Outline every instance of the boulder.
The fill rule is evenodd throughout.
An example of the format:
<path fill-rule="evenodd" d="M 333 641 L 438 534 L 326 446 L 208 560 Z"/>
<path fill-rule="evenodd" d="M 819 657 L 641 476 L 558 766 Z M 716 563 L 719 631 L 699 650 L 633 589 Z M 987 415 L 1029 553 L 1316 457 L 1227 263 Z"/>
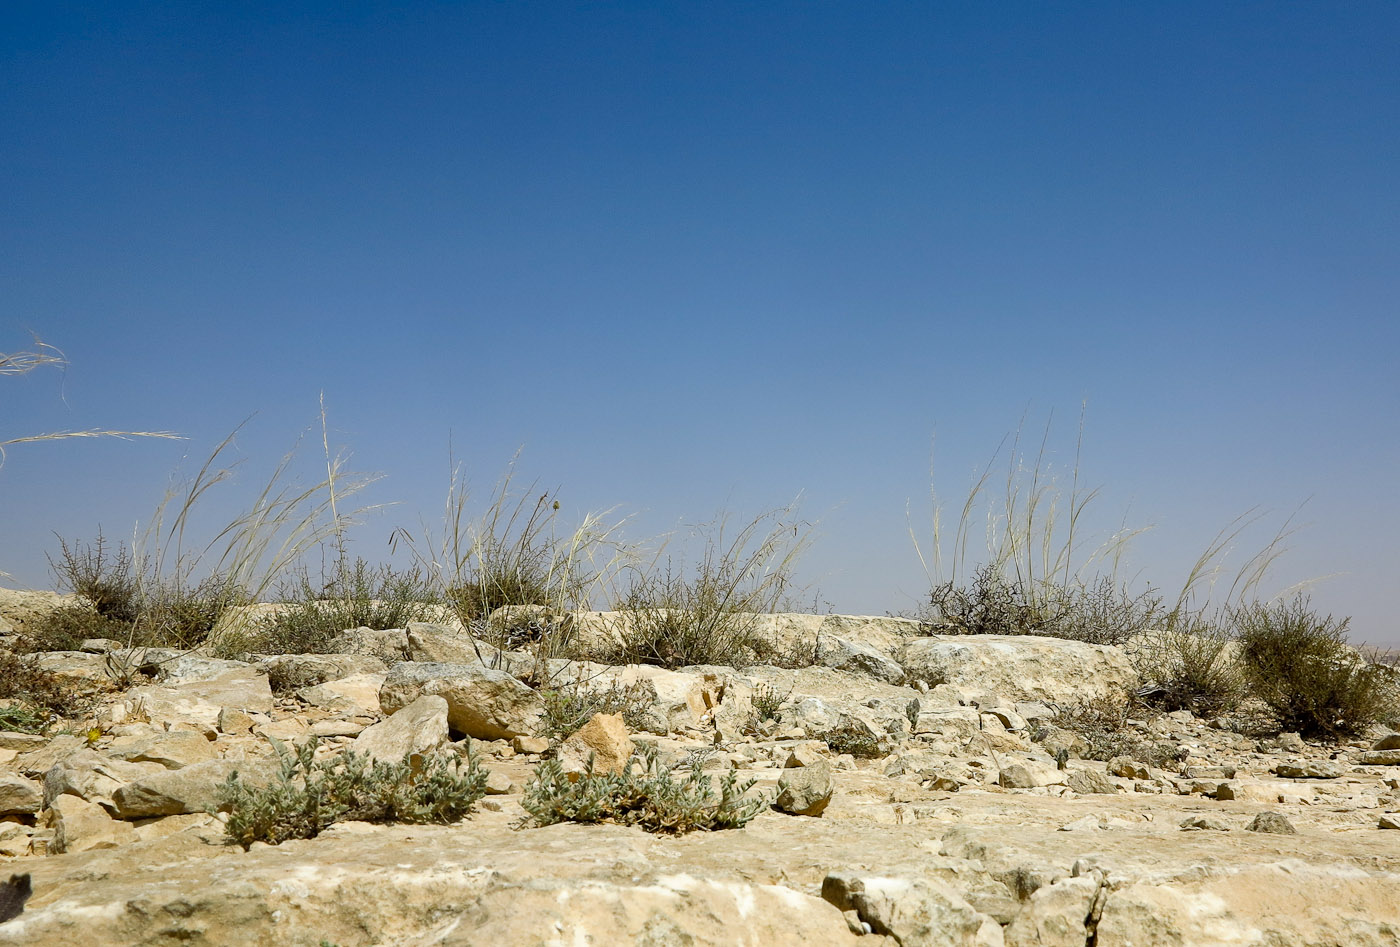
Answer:
<path fill-rule="evenodd" d="M 394 763 L 401 762 L 409 753 L 428 753 L 448 743 L 448 706 L 446 700 L 437 695 L 425 695 L 395 712 L 385 720 L 361 731 L 351 745 L 351 749 L 379 761 Z"/>
<path fill-rule="evenodd" d="M 364 627 L 344 631 L 333 638 L 328 646 L 329 651 L 341 654 L 372 656 L 388 664 L 406 660 L 409 652 L 407 634 L 404 629 L 377 630 Z"/>
<path fill-rule="evenodd" d="M 271 688 L 280 691 L 293 691 L 347 678 L 355 675 L 384 673 L 387 669 L 385 662 L 376 656 L 356 654 L 295 654 L 271 656 L 259 662 L 257 666 L 267 674 Z"/>
<path fill-rule="evenodd" d="M 102 806 L 70 795 L 63 795 L 54 800 L 49 810 L 51 825 L 54 835 L 49 849 L 56 854 L 115 848 L 136 840 L 136 829 L 129 823 L 112 818 Z"/>
<path fill-rule="evenodd" d="M 830 763 L 823 759 L 818 759 L 802 766 L 784 769 L 779 780 L 775 807 L 779 810 L 790 814 L 816 817 L 820 817 L 831 801 L 834 791 L 833 771 Z"/>
<path fill-rule="evenodd" d="M 1066 784 L 1069 774 L 1058 769 L 1053 760 L 1024 759 L 1016 761 L 1007 761 L 1002 764 L 997 781 L 1003 788 L 1024 789 Z"/>
<path fill-rule="evenodd" d="M 899 664 L 872 646 L 835 637 L 823 637 L 817 652 L 817 664 L 895 684 L 903 683 L 905 671 Z"/>
<path fill-rule="evenodd" d="M 276 764 L 269 760 L 245 761 L 213 760 L 145 777 L 118 788 L 112 795 L 115 816 L 121 819 L 130 820 L 159 816 L 212 811 L 219 806 L 219 790 L 231 772 L 236 772 L 249 781 L 267 781 L 277 770 Z"/>
<path fill-rule="evenodd" d="M 1297 834 L 1297 830 L 1287 818 L 1279 812 L 1266 811 L 1257 814 L 1254 818 L 1245 828 L 1249 831 L 1270 834 L 1293 835 Z"/>
<path fill-rule="evenodd" d="M 1331 760 L 1292 760 L 1279 763 L 1274 770 L 1275 774 L 1281 778 L 1300 779 L 1336 779 L 1345 775 L 1346 769 L 1343 765 Z"/>
<path fill-rule="evenodd" d="M 334 681 L 330 681 L 297 691 L 297 697 L 310 705 L 337 712 L 353 715 L 377 715 L 382 712 L 379 695 L 386 678 L 386 673 L 367 673 L 353 675 Z"/>
<path fill-rule="evenodd" d="M 893 937 L 901 947 L 974 947 L 987 941 L 980 936 L 987 920 L 1001 932 L 995 921 L 979 913 L 951 888 L 932 880 L 869 876 L 842 872 L 828 874 L 822 884 L 822 898 L 842 910 L 854 910 L 861 921 L 869 925 L 873 932 Z"/>
<path fill-rule="evenodd" d="M 31 815 L 37 813 L 42 806 L 43 800 L 42 784 L 13 774 L 0 774 L 0 817 L 16 815 Z"/>
<path fill-rule="evenodd" d="M 543 703 L 538 694 L 505 672 L 476 665 L 403 662 L 392 666 L 378 695 L 383 711 L 391 714 L 425 694 L 435 694 L 444 698 L 448 705 L 448 723 L 453 730 L 477 739 L 496 740 L 536 734 L 540 728 L 543 714 Z"/>
<path fill-rule="evenodd" d="M 273 698 L 267 677 L 252 667 L 244 666 L 227 670 L 211 679 L 163 685 L 148 685 L 133 688 L 127 692 L 125 704 L 129 711 L 140 707 L 152 720 L 171 721 L 185 721 L 215 730 L 220 712 L 226 707 L 253 713 L 271 713 Z"/>
<path fill-rule="evenodd" d="M 1069 878 L 1037 889 L 1005 930 L 1005 947 L 1079 947 L 1092 942 L 1088 937 L 1086 923 L 1100 889 L 1100 881 L 1091 875 Z"/>
<path fill-rule="evenodd" d="M 176 769 L 192 764 L 218 758 L 218 750 L 215 744 L 200 733 L 190 730 L 171 730 L 128 735 L 115 738 L 104 750 L 110 757 L 131 762 L 155 762 L 168 769 Z"/>
<path fill-rule="evenodd" d="M 922 681 L 931 686 L 946 683 L 968 690 L 992 691 L 1012 701 L 1042 701 L 1063 705 L 1122 699 L 1137 686 L 1136 674 L 1126 654 L 1116 647 L 1038 636 L 965 635 L 916 639 L 902 646 L 895 657 L 910 680 Z"/>
<path fill-rule="evenodd" d="M 556 758 L 571 780 L 575 780 L 587 770 L 591 758 L 593 772 L 598 774 L 621 772 L 631 756 L 634 745 L 620 715 L 598 713 L 561 743 L 556 751 Z"/>

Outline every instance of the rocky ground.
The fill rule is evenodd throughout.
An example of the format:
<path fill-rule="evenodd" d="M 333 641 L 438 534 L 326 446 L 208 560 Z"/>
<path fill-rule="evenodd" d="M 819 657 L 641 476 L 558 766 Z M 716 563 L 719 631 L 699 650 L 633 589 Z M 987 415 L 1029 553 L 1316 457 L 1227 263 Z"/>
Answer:
<path fill-rule="evenodd" d="M 655 695 L 628 717 L 601 717 L 565 741 L 547 739 L 539 692 L 521 683 L 530 658 L 474 644 L 458 626 L 416 624 L 401 630 L 342 634 L 338 653 L 226 661 L 175 652 L 128 653 L 109 641 L 39 657 L 47 668 L 97 679 L 125 667 L 135 686 L 110 695 L 91 721 L 67 721 L 42 736 L 0 732 L 0 853 L 33 890 L 19 915 L 0 925 L 0 943 L 152 945 L 795 945 L 1376 945 L 1400 943 L 1400 831 L 1400 738 L 1381 729 L 1354 743 L 1320 746 L 1251 729 L 1246 720 L 1198 720 L 1185 711 L 1131 721 L 1120 731 L 1067 727 L 1057 709 L 1126 693 L 1136 685 L 1129 661 L 1116 649 L 1045 638 L 924 636 L 916 623 L 887 617 L 771 616 L 764 633 L 783 645 L 809 646 L 820 664 L 807 668 L 651 668 L 558 663 L 546 669 L 557 686 L 580 680 L 585 691 L 648 682 Z M 317 838 L 243 848 L 226 840 L 216 789 L 231 770 L 266 774 L 274 764 L 270 736 L 293 744 L 316 736 L 323 756 L 349 747 L 387 759 L 471 738 L 491 774 L 487 795 L 468 819 L 450 826 L 339 824 Z M 715 775 L 735 769 L 776 803 L 743 828 L 666 837 L 615 824 L 523 827 L 522 788 L 547 755 L 576 770 L 589 751 L 604 761 L 646 741 L 677 766 L 696 760 Z"/>

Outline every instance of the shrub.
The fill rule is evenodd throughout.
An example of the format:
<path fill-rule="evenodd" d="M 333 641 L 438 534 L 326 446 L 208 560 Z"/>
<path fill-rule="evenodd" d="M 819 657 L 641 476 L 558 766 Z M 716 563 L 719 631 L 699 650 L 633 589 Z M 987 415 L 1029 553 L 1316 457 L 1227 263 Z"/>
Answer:
<path fill-rule="evenodd" d="M 764 797 L 744 798 L 756 781 L 750 778 L 740 783 L 732 770 L 720 780 L 717 793 L 698 760 L 689 767 L 683 779 L 676 780 L 669 769 L 660 762 L 655 746 L 645 745 L 636 750 L 620 773 L 593 773 L 591 759 L 587 771 L 572 782 L 556 759 L 542 762 L 526 786 L 522 805 L 535 825 L 543 826 L 565 821 L 634 825 L 652 833 L 680 835 L 693 830 L 715 830 L 743 827 L 769 805 Z"/>
<path fill-rule="evenodd" d="M 656 689 L 650 681 L 640 680 L 627 686 L 615 681 L 606 688 L 577 684 L 542 689 L 540 693 L 544 706 L 543 726 L 547 735 L 556 739 L 562 739 L 575 732 L 597 713 L 620 714 L 630 730 L 643 729 L 643 718 L 657 699 Z"/>
<path fill-rule="evenodd" d="M 1146 684 L 1140 696 L 1146 703 L 1165 711 L 1188 710 L 1202 717 L 1212 717 L 1235 709 L 1243 695 L 1243 684 L 1228 630 L 1219 621 L 1200 614 L 1177 611 L 1169 617 L 1163 630 L 1146 634 L 1136 642 L 1130 656 Z"/>
<path fill-rule="evenodd" d="M 419 567 L 398 571 L 387 565 L 372 566 L 360 557 L 351 565 L 340 559 L 331 576 L 319 584 L 313 583 L 305 567 L 296 571 L 291 589 L 285 589 L 283 597 L 293 603 L 248 637 L 246 650 L 286 654 L 325 652 L 333 638 L 346 629 L 366 627 L 378 630 L 405 627 L 409 622 L 430 620 L 438 615 L 435 599 Z"/>
<path fill-rule="evenodd" d="M 759 723 L 769 720 L 778 720 L 779 711 L 782 705 L 792 694 L 792 687 L 781 693 L 774 687 L 765 683 L 760 683 L 753 688 L 751 699 L 755 720 Z"/>
<path fill-rule="evenodd" d="M 1040 635 L 1070 639 L 1093 644 L 1121 645 L 1154 624 L 1163 614 L 1161 598 L 1151 589 L 1135 595 L 1106 575 L 1084 585 L 1072 579 L 1063 585 L 1044 580 L 1031 589 L 1024 581 L 1007 578 L 995 565 L 984 565 L 975 572 L 971 584 L 965 587 L 948 582 L 935 586 L 931 594 L 927 621 L 945 633 L 964 634 Z"/>
<path fill-rule="evenodd" d="M 398 763 L 382 762 L 348 751 L 337 757 L 316 759 L 316 742 L 313 738 L 293 750 L 273 739 L 279 758 L 279 772 L 267 785 L 247 784 L 234 771 L 220 788 L 219 806 L 230 811 L 224 833 L 246 850 L 255 840 L 276 844 L 289 839 L 313 838 L 338 821 L 398 822 L 448 824 L 464 818 L 485 793 L 486 774 L 470 745 L 464 757 L 407 755 Z"/>
<path fill-rule="evenodd" d="M 468 490 L 459 470 L 454 470 L 449 488 L 442 536 L 436 540 L 430 530 L 417 537 L 402 529 L 395 532 L 393 542 L 406 544 L 444 599 L 477 636 L 506 651 L 528 643 L 540 660 L 563 655 L 569 646 L 570 623 L 562 619 L 574 611 L 590 607 L 597 590 L 608 585 L 620 563 L 631 558 L 631 551 L 614 537 L 620 524 L 607 522 L 608 513 L 587 513 L 571 532 L 559 530 L 560 500 L 545 491 L 537 494 L 534 483 L 524 494 L 513 491 L 514 460 L 495 490 L 487 509 L 478 517 L 470 516 Z M 485 621 L 499 608 L 524 605 L 529 616 L 518 623 Z"/>
<path fill-rule="evenodd" d="M 1053 725 L 1079 734 L 1088 745 L 1087 759 L 1107 761 L 1119 756 L 1125 756 L 1137 761 L 1160 767 L 1184 760 L 1180 749 L 1170 744 L 1152 742 L 1143 738 L 1129 721 L 1132 704 L 1106 699 L 1101 699 L 1060 709 L 1050 721 Z"/>
<path fill-rule="evenodd" d="M 1265 605 L 1256 603 L 1232 609 L 1229 614 L 1239 642 L 1240 657 L 1250 691 L 1267 705 L 1281 728 L 1309 738 L 1330 740 L 1357 735 L 1392 711 L 1397 697 L 1397 677 L 1391 668 L 1368 662 L 1345 642 L 1348 620 L 1317 616 L 1304 595 L 1287 602 Z"/>
<path fill-rule="evenodd" d="M 13 702 L 0 713 L 4 720 L 4 728 L 40 732 L 51 715 L 72 720 L 91 713 L 101 694 L 110 692 L 112 688 L 108 682 L 72 677 L 42 668 L 35 656 L 19 654 L 7 648 L 0 648 L 0 699 Z"/>
<path fill-rule="evenodd" d="M 609 659 L 616 663 L 644 663 L 671 668 L 699 664 L 720 664 L 736 667 L 747 666 L 773 653 L 771 646 L 756 634 L 761 614 L 774 612 L 789 592 L 795 560 L 809 540 L 802 524 L 794 521 L 794 510 L 790 507 L 757 516 L 730 541 L 725 538 L 726 517 L 698 528 L 705 548 L 699 563 L 688 576 L 668 564 L 663 572 L 637 575 L 618 608 L 621 612 L 616 629 L 621 642 Z"/>

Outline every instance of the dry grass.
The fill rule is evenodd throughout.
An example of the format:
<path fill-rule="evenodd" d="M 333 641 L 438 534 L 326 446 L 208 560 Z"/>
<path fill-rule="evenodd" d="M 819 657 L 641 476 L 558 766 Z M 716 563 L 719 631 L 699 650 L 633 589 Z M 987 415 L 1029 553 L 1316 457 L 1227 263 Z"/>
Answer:
<path fill-rule="evenodd" d="M 494 610 L 507 606 L 538 606 L 534 618 L 540 626 L 529 636 L 540 659 L 565 655 L 570 643 L 571 624 L 566 619 L 574 611 L 590 608 L 597 599 L 608 593 L 620 570 L 638 560 L 636 547 L 623 542 L 619 534 L 624 520 L 612 520 L 612 510 L 587 513 L 571 529 L 561 522 L 562 503 L 555 492 L 540 490 L 536 480 L 523 490 L 513 488 L 516 455 L 479 513 L 473 516 L 470 492 L 460 467 L 453 466 L 440 536 L 424 526 L 416 536 L 401 528 L 394 533 L 394 545 L 402 541 L 422 567 L 429 582 L 457 612 L 460 619 L 498 647 L 510 647 L 514 629 L 498 622 L 488 626 L 485 620 Z"/>
<path fill-rule="evenodd" d="M 7 454 L 5 450 L 13 445 L 66 439 L 112 437 L 124 439 L 140 437 L 144 438 L 183 439 L 181 435 L 169 432 L 136 431 L 94 428 L 80 431 L 62 431 L 8 438 L 0 441 L 0 467 L 4 464 Z M 0 375 L 22 375 L 43 367 L 65 367 L 69 362 L 60 350 L 35 337 L 32 350 L 0 354 Z"/>

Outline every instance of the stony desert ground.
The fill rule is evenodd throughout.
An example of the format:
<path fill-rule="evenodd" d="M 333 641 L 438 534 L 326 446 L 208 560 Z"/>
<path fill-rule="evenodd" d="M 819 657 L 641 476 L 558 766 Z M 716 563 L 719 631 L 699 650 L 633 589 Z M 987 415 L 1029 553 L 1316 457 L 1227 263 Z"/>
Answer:
<path fill-rule="evenodd" d="M 0 943 L 32 945 L 691 945 L 1041 945 L 1391 945 L 1400 943 L 1400 792 L 1400 735 L 1379 727 L 1352 743 L 1306 744 L 1294 734 L 1261 733 L 1242 718 L 1197 719 L 1188 711 L 1134 717 L 1117 736 L 1125 753 L 1095 760 L 1097 735 L 1064 726 L 1063 708 L 1131 693 L 1139 683 L 1120 649 L 1042 637 L 934 636 L 909 619 L 775 614 L 761 627 L 775 642 L 812 646 L 815 667 L 659 667 L 557 662 L 553 681 L 589 689 L 649 682 L 656 696 L 630 719 L 600 714 L 567 738 L 545 735 L 539 692 L 520 682 L 531 658 L 472 642 L 461 625 L 416 623 L 390 631 L 346 630 L 333 654 L 262 656 L 239 662 L 177 652 L 128 653 L 107 640 L 38 658 L 49 669 L 100 680 L 114 664 L 136 670 L 135 686 L 107 695 L 91 721 L 60 721 L 43 734 L 0 733 L 0 878 L 28 875 L 32 895 L 0 929 Z M 314 736 L 324 757 L 350 748 L 388 759 L 472 742 L 489 772 L 485 795 L 466 819 L 451 825 L 337 823 L 317 837 L 243 847 L 227 839 L 217 789 L 231 771 L 267 774 L 275 755 L 270 736 L 291 747 Z M 667 836 L 620 824 L 527 824 L 522 792 L 543 759 L 556 758 L 567 771 L 615 765 L 644 743 L 668 763 L 754 778 L 765 807 L 746 827 Z M 57 597 L 34 593 L 0 595 L 0 633 L 15 633 Z M 606 615 L 580 622 L 606 635 Z"/>

